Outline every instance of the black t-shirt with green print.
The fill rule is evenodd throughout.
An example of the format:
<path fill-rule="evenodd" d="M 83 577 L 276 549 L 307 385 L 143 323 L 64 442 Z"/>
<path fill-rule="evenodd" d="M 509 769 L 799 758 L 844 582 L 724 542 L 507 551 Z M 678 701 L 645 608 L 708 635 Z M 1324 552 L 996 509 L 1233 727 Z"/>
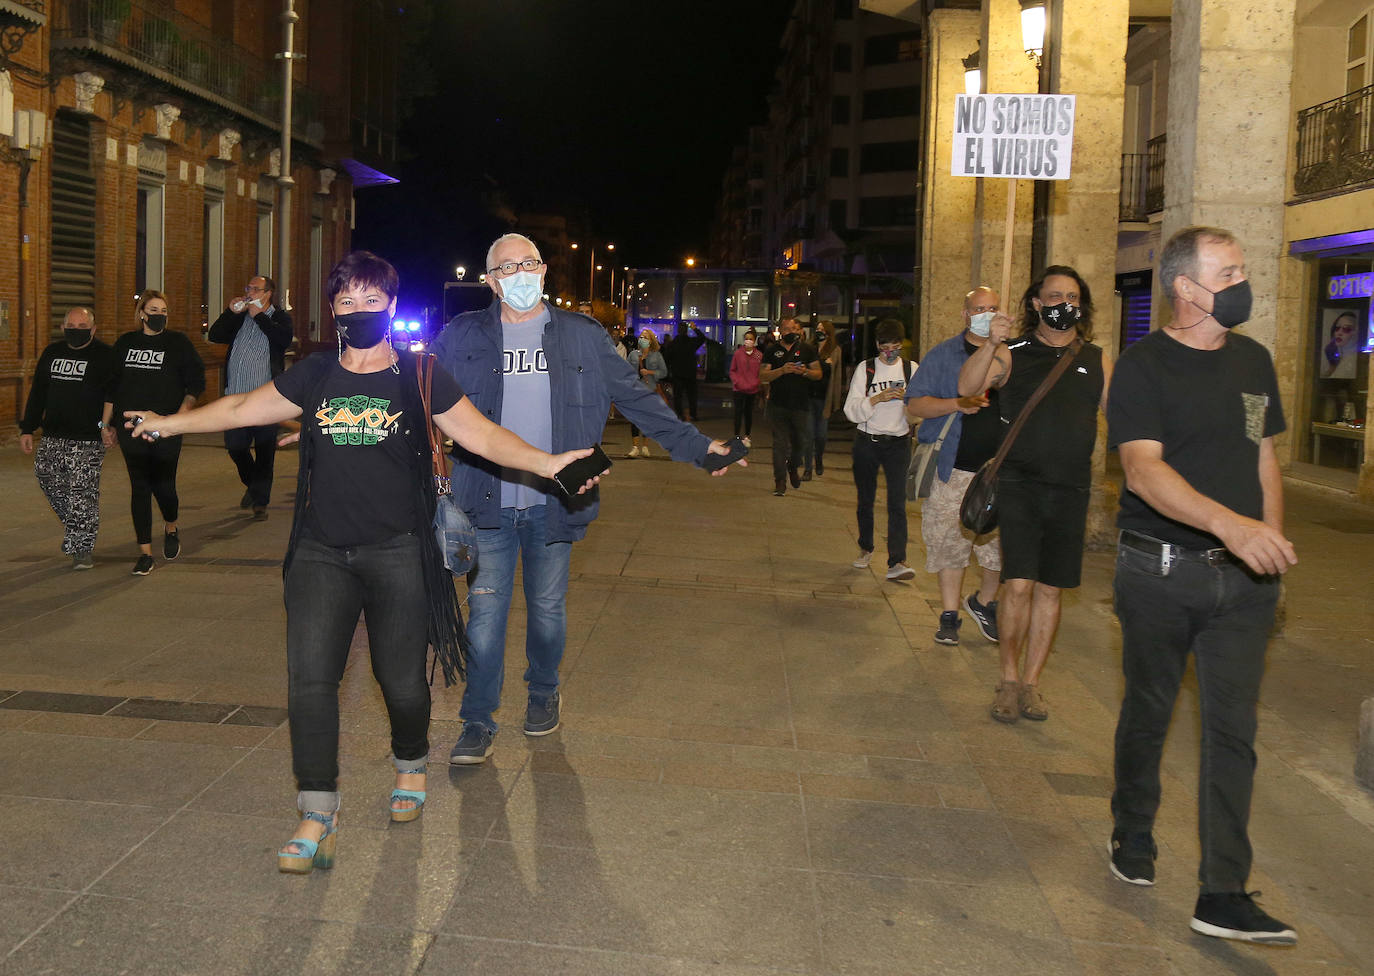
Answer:
<path fill-rule="evenodd" d="M 353 373 L 341 366 L 332 354 L 322 353 L 307 358 L 272 380 L 280 394 L 301 408 L 302 437 L 311 437 L 311 465 L 305 527 L 309 535 L 328 546 L 343 547 L 372 544 L 414 530 L 417 522 L 414 506 L 414 465 L 428 463 L 427 456 L 417 456 L 406 436 L 415 423 L 423 424 L 423 418 L 406 416 L 402 403 L 402 377 L 389 368 L 369 373 Z M 448 373 L 436 366 L 432 374 L 431 413 L 446 413 L 465 395 Z"/>

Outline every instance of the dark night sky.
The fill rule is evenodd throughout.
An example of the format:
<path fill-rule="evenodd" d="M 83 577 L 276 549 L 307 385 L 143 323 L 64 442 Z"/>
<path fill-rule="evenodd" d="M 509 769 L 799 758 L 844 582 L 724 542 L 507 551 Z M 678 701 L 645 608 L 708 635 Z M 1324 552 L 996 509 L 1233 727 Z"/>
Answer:
<path fill-rule="evenodd" d="M 744 140 L 749 123 L 763 121 L 781 35 L 794 0 L 435 0 L 427 53 L 434 66 L 434 95 L 420 99 L 400 135 L 408 159 L 394 168 L 401 184 L 358 190 L 354 246 L 373 250 L 393 261 L 401 273 L 404 306 L 438 303 L 443 282 L 457 264 L 479 268 L 490 240 L 506 229 L 490 215 L 487 203 L 493 179 L 514 209 L 586 216 L 596 237 L 615 242 L 622 262 L 636 267 L 679 265 L 686 256 L 702 253 L 731 149 Z"/>

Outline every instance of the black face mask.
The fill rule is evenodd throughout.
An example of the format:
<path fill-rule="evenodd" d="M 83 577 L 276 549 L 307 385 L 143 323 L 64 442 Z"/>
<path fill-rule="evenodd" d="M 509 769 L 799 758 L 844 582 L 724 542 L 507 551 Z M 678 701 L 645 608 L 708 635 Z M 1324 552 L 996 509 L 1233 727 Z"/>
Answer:
<path fill-rule="evenodd" d="M 1039 313 L 1042 322 L 1051 328 L 1060 331 L 1066 331 L 1074 327 L 1080 321 L 1081 313 L 1079 307 L 1063 302 L 1052 306 L 1042 306 Z"/>
<path fill-rule="evenodd" d="M 794 333 L 783 334 L 781 338 L 784 344 L 790 346 L 796 343 L 798 339 L 798 335 Z"/>
<path fill-rule="evenodd" d="M 81 348 L 91 341 L 92 330 L 85 328 L 78 328 L 64 327 L 63 331 L 65 339 L 70 346 L 74 348 Z"/>
<path fill-rule="evenodd" d="M 1194 284 L 1213 295 L 1214 299 L 1213 308 L 1210 315 L 1218 324 L 1228 329 L 1233 328 L 1247 321 L 1251 314 L 1253 296 L 1248 280 L 1243 280 L 1216 292 L 1211 292 L 1196 282 Z M 1202 308 L 1194 302 L 1195 307 Z"/>
<path fill-rule="evenodd" d="M 146 317 L 146 328 L 153 333 L 159 333 L 163 331 L 167 324 L 167 314 L 148 314 Z"/>
<path fill-rule="evenodd" d="M 390 313 L 384 309 L 380 311 L 360 311 L 335 316 L 336 326 L 339 335 L 347 345 L 353 348 L 364 349 L 377 345 L 386 335 L 391 323 Z"/>

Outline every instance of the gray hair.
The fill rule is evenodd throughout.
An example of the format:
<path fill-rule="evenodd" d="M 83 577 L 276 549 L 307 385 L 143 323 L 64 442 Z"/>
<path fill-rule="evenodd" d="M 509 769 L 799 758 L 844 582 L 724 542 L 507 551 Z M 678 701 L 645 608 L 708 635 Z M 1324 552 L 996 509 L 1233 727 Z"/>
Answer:
<path fill-rule="evenodd" d="M 520 241 L 527 244 L 536 258 L 542 260 L 542 255 L 534 242 L 524 235 L 512 232 L 502 236 L 492 243 L 487 253 L 485 267 L 488 271 L 493 267 L 494 255 L 497 249 L 503 244 L 510 241 Z"/>
<path fill-rule="evenodd" d="M 1182 276 L 1195 280 L 1198 272 L 1198 247 L 1202 242 L 1227 244 L 1236 243 L 1236 235 L 1225 229 L 1213 226 L 1193 225 L 1176 232 L 1165 244 L 1160 261 L 1160 285 L 1165 296 L 1171 301 L 1175 299 L 1173 284 L 1177 277 Z"/>

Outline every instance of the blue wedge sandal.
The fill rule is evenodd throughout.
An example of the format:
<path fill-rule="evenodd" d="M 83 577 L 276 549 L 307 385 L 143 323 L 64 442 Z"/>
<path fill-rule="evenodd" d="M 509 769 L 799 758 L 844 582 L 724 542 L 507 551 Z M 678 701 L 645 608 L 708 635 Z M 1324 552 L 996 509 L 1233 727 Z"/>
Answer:
<path fill-rule="evenodd" d="M 318 841 L 300 837 L 292 838 L 278 853 L 278 868 L 282 873 L 309 874 L 314 868 L 329 869 L 334 865 L 337 830 L 337 812 L 328 814 L 314 811 L 308 811 L 303 814 L 303 820 L 316 822 L 325 826 L 325 833 Z"/>
<path fill-rule="evenodd" d="M 426 792 L 402 789 L 398 787 L 392 791 L 390 799 L 390 813 L 392 822 L 409 822 L 419 818 L 426 800 Z M 401 762 L 397 761 L 397 775 L 424 775 L 427 769 L 423 763 L 417 768 L 399 768 Z"/>

